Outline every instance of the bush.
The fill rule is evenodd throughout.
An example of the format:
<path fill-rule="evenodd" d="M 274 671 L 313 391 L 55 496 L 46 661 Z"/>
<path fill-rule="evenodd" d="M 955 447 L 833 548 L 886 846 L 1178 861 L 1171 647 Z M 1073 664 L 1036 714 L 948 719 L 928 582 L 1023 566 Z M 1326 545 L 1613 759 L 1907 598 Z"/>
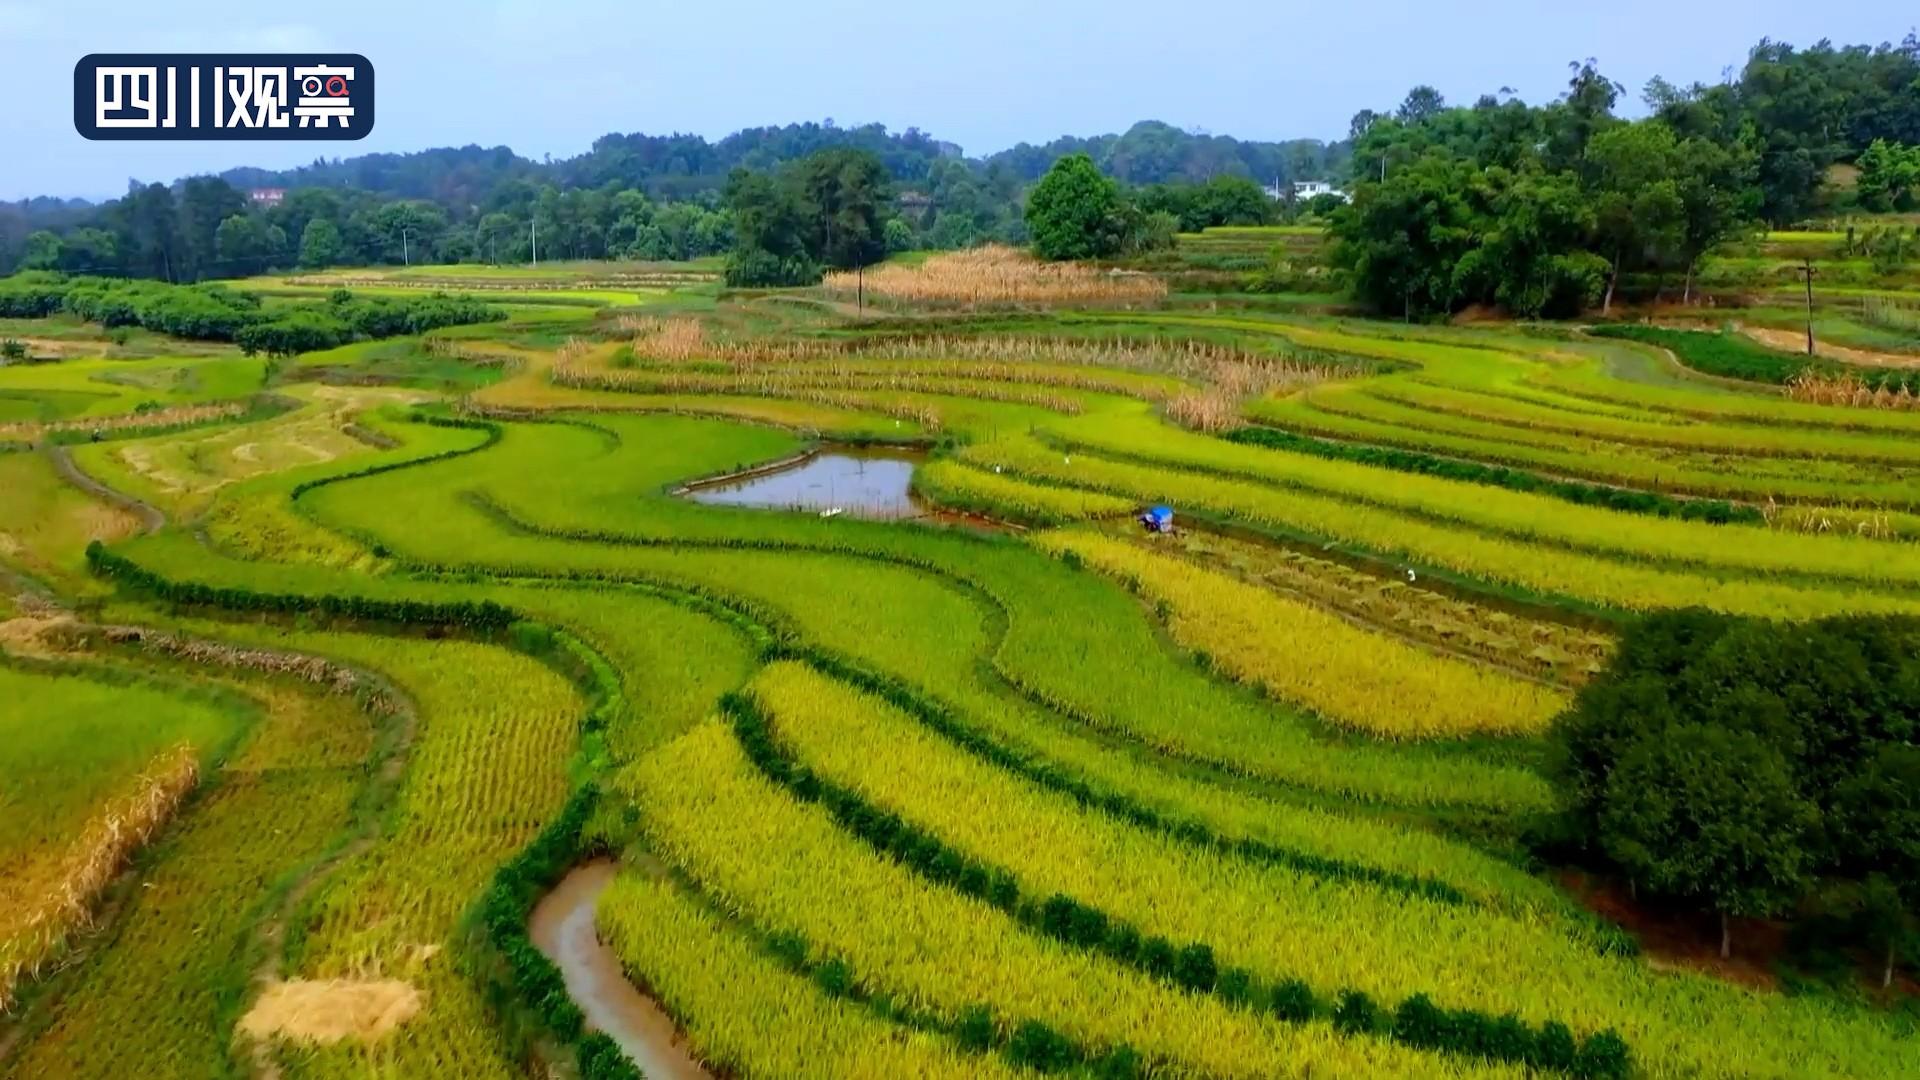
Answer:
<path fill-rule="evenodd" d="M 1533 1052 L 1527 1062 L 1538 1069 L 1567 1071 L 1571 1069 L 1576 1061 L 1578 1050 L 1574 1037 L 1569 1029 L 1559 1021 L 1549 1021 L 1543 1025 L 1540 1035 L 1535 1039 Z"/>
<path fill-rule="evenodd" d="M 728 256 L 724 273 L 725 285 L 736 288 L 799 286 L 817 284 L 822 278 L 822 268 L 817 264 L 800 257 L 782 257 L 760 249 L 735 250 Z"/>
<path fill-rule="evenodd" d="M 1071 1041 L 1040 1021 L 1030 1020 L 1021 1024 L 1014 1033 L 1007 1047 L 1007 1056 L 1013 1064 L 1044 1073 L 1058 1072 L 1070 1068 L 1078 1062 L 1078 1055 Z"/>
<path fill-rule="evenodd" d="M 992 1046 L 998 1038 L 998 1028 L 990 1008 L 984 1005 L 974 1005 L 962 1012 L 955 1026 L 954 1036 L 957 1042 L 963 1049 L 974 1052 L 983 1052 Z"/>
<path fill-rule="evenodd" d="M 1291 1022 L 1302 1023 L 1312 1019 L 1317 1009 L 1315 995 L 1308 985 L 1298 979 L 1288 979 L 1275 984 L 1270 995 L 1270 1009 L 1277 1017 Z"/>
<path fill-rule="evenodd" d="M 1090 1073 L 1094 1080 L 1138 1080 L 1146 1075 L 1145 1065 L 1140 1054 L 1130 1046 L 1122 1044 L 1113 1048 L 1090 1064 Z"/>
<path fill-rule="evenodd" d="M 604 1033 L 595 1032 L 582 1037 L 577 1050 L 580 1080 L 643 1080 L 643 1075 L 626 1056 L 617 1043 Z"/>
<path fill-rule="evenodd" d="M 1218 978 L 1218 967 L 1210 946 L 1202 943 L 1188 945 L 1180 950 L 1175 960 L 1173 976 L 1175 981 L 1182 986 L 1195 992 L 1208 993 L 1214 991 Z"/>
<path fill-rule="evenodd" d="M 1451 1041 L 1451 1024 L 1445 1012 L 1434 1005 L 1425 993 L 1418 993 L 1404 1000 L 1395 1011 L 1393 1023 L 1393 1034 L 1396 1039 L 1413 1046 L 1431 1049 L 1448 1048 Z"/>
<path fill-rule="evenodd" d="M 843 997 L 853 993 L 854 981 L 851 969 L 844 961 L 838 958 L 832 958 L 819 965 L 815 970 L 813 976 L 815 982 L 825 994 L 835 997 Z"/>
<path fill-rule="evenodd" d="M 1348 989 L 1341 992 L 1333 1013 L 1333 1023 L 1336 1029 L 1344 1034 L 1365 1034 L 1377 1031 L 1381 1025 L 1380 1009 L 1367 994 L 1361 991 Z"/>
<path fill-rule="evenodd" d="M 1253 1004 L 1255 985 L 1251 973 L 1242 968 L 1230 968 L 1220 974 L 1215 990 L 1223 1000 L 1233 1005 L 1242 1006 Z"/>
<path fill-rule="evenodd" d="M 313 311 L 299 310 L 271 320 L 252 324 L 239 330 L 232 338 L 246 355 L 289 356 L 304 352 L 335 348 L 352 340 L 352 331 L 345 323 L 329 315 Z"/>
<path fill-rule="evenodd" d="M 1631 1057 L 1626 1043 L 1617 1033 L 1609 1029 L 1590 1036 L 1580 1046 L 1571 1070 L 1580 1080 L 1625 1080 L 1632 1072 Z"/>

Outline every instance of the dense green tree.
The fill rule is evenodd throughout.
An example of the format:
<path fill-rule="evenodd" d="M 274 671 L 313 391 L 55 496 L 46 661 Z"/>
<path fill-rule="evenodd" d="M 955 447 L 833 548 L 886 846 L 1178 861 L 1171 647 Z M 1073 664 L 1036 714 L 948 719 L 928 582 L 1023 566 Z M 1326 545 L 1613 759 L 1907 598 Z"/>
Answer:
<path fill-rule="evenodd" d="M 1920 902 L 1920 705 L 1920 620 L 1883 617 L 1845 617 L 1800 624 L 1726 617 L 1691 609 L 1648 616 L 1628 630 L 1607 670 L 1581 690 L 1573 707 L 1553 724 L 1553 774 L 1564 803 L 1563 834 L 1573 845 L 1605 859 L 1643 887 L 1730 915 L 1777 915 L 1819 894 L 1847 897 L 1861 945 L 1875 949 L 1888 966 L 1911 944 Z"/>
<path fill-rule="evenodd" d="M 1873 142 L 1858 160 L 1860 172 L 1856 189 L 1862 207 L 1874 211 L 1908 211 L 1920 204 L 1920 144 L 1907 146 L 1882 139 Z"/>
<path fill-rule="evenodd" d="M 237 212 L 221 222 L 215 232 L 215 256 L 220 265 L 233 274 L 263 272 L 284 255 L 285 237 L 278 227 L 269 225 L 259 216 Z"/>
<path fill-rule="evenodd" d="M 232 216 L 246 211 L 246 198 L 225 181 L 214 177 L 192 177 L 183 183 L 178 201 L 177 226 L 180 258 L 177 270 L 180 279 L 190 281 L 206 277 L 228 276 L 218 260 L 215 235 L 220 224 Z M 241 267 L 241 272 L 251 272 Z"/>
<path fill-rule="evenodd" d="M 20 270 L 59 270 L 65 260 L 64 245 L 60 236 L 48 230 L 39 230 L 27 236 L 19 263 Z"/>
<path fill-rule="evenodd" d="M 1599 252 L 1611 266 L 1602 309 L 1609 312 L 1622 270 L 1637 265 L 1657 266 L 1681 252 L 1685 236 L 1685 211 L 1679 191 L 1677 144 L 1670 128 L 1657 120 L 1634 124 L 1618 124 L 1594 136 L 1586 150 L 1595 218 L 1595 238 Z"/>
<path fill-rule="evenodd" d="M 1494 304 L 1521 317 L 1572 317 L 1589 305 L 1600 295 L 1608 269 L 1604 261 L 1583 248 L 1594 225 L 1595 214 L 1573 176 L 1532 170 L 1516 173 L 1496 166 L 1484 172 L 1472 190 L 1479 223 L 1475 228 L 1478 244 L 1463 255 L 1454 270 L 1456 291 L 1468 301 Z"/>
<path fill-rule="evenodd" d="M 1702 261 L 1716 246 L 1754 226 L 1760 210 L 1760 193 L 1754 185 L 1758 162 L 1745 145 L 1724 146 L 1698 135 L 1677 143 L 1673 159 L 1674 181 L 1681 211 L 1675 253 L 1686 274 L 1682 302 L 1691 303 L 1695 277 Z"/>
<path fill-rule="evenodd" d="M 1201 184 L 1159 184 L 1142 189 L 1135 200 L 1144 213 L 1168 213 L 1176 219 L 1181 231 L 1195 232 L 1210 227 L 1229 225 L 1260 225 L 1272 220 L 1275 203 L 1261 186 L 1243 177 L 1219 176 Z"/>
<path fill-rule="evenodd" d="M 339 228 L 330 221 L 323 219 L 314 219 L 308 223 L 301 238 L 298 262 L 301 267 L 309 269 L 321 269 L 340 264 L 345 254 L 345 248 Z"/>
<path fill-rule="evenodd" d="M 1102 174 L 1088 155 L 1079 154 L 1061 158 L 1029 193 L 1025 216 L 1036 254 L 1047 260 L 1089 259 L 1114 256 L 1124 249 L 1129 231 L 1119 186 L 1110 178 Z"/>
<path fill-rule="evenodd" d="M 878 157 L 864 150 L 835 149 L 815 154 L 789 167 L 788 183 L 796 190 L 809 227 L 805 245 L 810 256 L 828 267 L 850 269 L 879 261 L 886 253 L 884 228 L 890 196 L 888 177 Z"/>
<path fill-rule="evenodd" d="M 182 268 L 179 250 L 179 237 L 174 195 L 165 185 L 155 183 L 143 186 L 134 185 L 128 195 L 115 204 L 111 215 L 115 232 L 120 236 L 123 264 L 130 273 L 170 281 L 177 280 Z"/>
<path fill-rule="evenodd" d="M 1456 269 L 1479 243 L 1478 217 L 1470 197 L 1477 173 L 1471 164 L 1435 150 L 1391 173 L 1385 183 L 1361 183 L 1356 190 L 1353 204 L 1334 215 L 1335 261 L 1349 274 L 1355 293 L 1377 310 L 1410 318 L 1452 311 L 1462 300 Z"/>
<path fill-rule="evenodd" d="M 1884 952 L 1883 985 L 1890 984 L 1901 948 L 1911 948 L 1920 929 L 1920 748 L 1910 744 L 1888 743 L 1837 786 L 1833 819 L 1841 864 L 1862 882 L 1858 897 L 1865 935 Z"/>
<path fill-rule="evenodd" d="M 808 247 L 808 240 L 814 233 L 807 206 L 793 183 L 770 174 L 742 170 L 736 171 L 727 188 L 726 203 L 734 223 L 735 242 L 725 273 L 727 284 L 738 287 L 810 284 L 820 278 L 820 265 Z"/>
<path fill-rule="evenodd" d="M 1395 112 L 1395 118 L 1401 123 L 1407 125 L 1417 125 L 1428 121 L 1439 115 L 1446 108 L 1445 99 L 1434 87 L 1422 85 L 1412 89 Z"/>
<path fill-rule="evenodd" d="M 1599 73 L 1596 60 L 1590 59 L 1569 63 L 1570 76 L 1567 93 L 1547 117 L 1548 144 L 1544 158 L 1550 168 L 1580 170 L 1592 139 L 1617 122 L 1613 110 L 1623 90 L 1623 86 Z"/>
<path fill-rule="evenodd" d="M 1803 893 L 1810 878 L 1811 858 L 1804 839 L 1819 820 L 1813 806 L 1800 796 L 1786 762 L 1776 749 L 1721 728 L 1680 723 L 1663 731 L 1660 738 L 1637 741 L 1614 765 L 1601 811 L 1599 840 L 1604 850 L 1632 879 L 1658 893 L 1699 902 L 1721 915 L 1721 957 L 1730 955 L 1729 916 L 1765 917 L 1780 913 Z"/>

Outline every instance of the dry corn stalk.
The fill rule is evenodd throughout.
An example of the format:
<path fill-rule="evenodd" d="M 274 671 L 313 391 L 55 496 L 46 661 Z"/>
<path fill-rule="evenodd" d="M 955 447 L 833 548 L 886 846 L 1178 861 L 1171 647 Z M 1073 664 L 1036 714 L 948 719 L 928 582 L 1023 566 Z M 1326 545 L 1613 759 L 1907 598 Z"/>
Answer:
<path fill-rule="evenodd" d="M 1157 278 L 1134 272 L 1096 270 L 1076 263 L 1045 263 L 1018 249 L 1002 245 L 989 246 L 934 256 L 917 266 L 884 265 L 860 274 L 845 272 L 827 274 L 823 284 L 829 292 L 850 295 L 861 289 L 876 295 L 923 303 L 974 305 L 1073 304 L 1150 304 L 1165 299 L 1168 286 Z"/>
<path fill-rule="evenodd" d="M 43 423 L 33 422 L 18 422 L 0 425 L 0 436 L 21 436 L 32 438 L 55 432 L 85 430 L 125 430 L 149 427 L 162 427 L 194 423 L 239 415 L 248 409 L 246 402 L 226 402 L 217 404 L 165 408 L 112 416 Z"/>
<path fill-rule="evenodd" d="M 1853 374 L 1827 375 L 1808 370 L 1801 372 L 1788 382 L 1788 396 L 1798 401 L 1816 404 L 1911 411 L 1920 408 L 1920 398 L 1904 382 L 1896 392 L 1883 384 L 1874 389 Z"/>

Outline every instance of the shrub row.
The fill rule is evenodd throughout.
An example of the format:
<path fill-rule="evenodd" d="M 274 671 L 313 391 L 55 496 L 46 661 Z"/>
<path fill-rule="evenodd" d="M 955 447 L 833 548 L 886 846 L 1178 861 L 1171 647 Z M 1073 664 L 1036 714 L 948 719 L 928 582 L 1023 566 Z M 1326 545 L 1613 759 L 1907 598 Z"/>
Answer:
<path fill-rule="evenodd" d="M 486 981 L 487 965 L 479 965 L 483 990 L 504 1016 L 499 990 L 504 988 L 555 1037 L 573 1047 L 581 1080 L 642 1080 L 642 1075 L 616 1043 L 604 1033 L 586 1033 L 584 1015 L 568 993 L 562 971 L 531 941 L 528 930 L 533 907 L 572 867 L 593 853 L 584 833 L 600 796 L 591 780 L 575 791 L 554 822 L 497 872 L 475 909 L 486 943 L 504 966 L 504 986 Z M 535 621 L 513 622 L 507 635 L 514 648 L 542 660 L 566 676 L 585 693 L 589 704 L 580 724 L 590 772 L 597 772 L 607 764 L 594 753 L 606 728 L 626 705 L 618 674 L 601 655 L 570 634 Z"/>
<path fill-rule="evenodd" d="M 1139 1080 L 1147 1074 L 1141 1054 L 1125 1044 L 1095 1055 L 1037 1019 L 1011 1024 L 1001 1021 L 986 1004 L 969 1007 L 951 1021 L 886 995 L 873 993 L 862 987 L 851 966 L 837 956 L 815 961 L 808 943 L 800 934 L 784 931 L 767 935 L 762 942 L 765 951 L 793 973 L 812 982 L 823 994 L 862 1005 L 887 1021 L 912 1029 L 945 1034 L 970 1053 L 985 1054 L 998 1049 L 1012 1064 L 1047 1074 L 1085 1065 L 1085 1074 L 1099 1080 Z"/>
<path fill-rule="evenodd" d="M 345 290 L 336 290 L 323 302 L 264 309 L 256 296 L 217 285 L 175 285 L 157 281 L 31 273 L 0 281 L 0 317 L 43 318 L 62 312 L 109 327 L 134 326 L 183 338 L 234 342 L 249 354 L 283 355 L 335 347 L 359 338 L 382 338 L 502 318 L 502 312 L 476 300 L 439 293 L 417 298 L 357 298 Z"/>
<path fill-rule="evenodd" d="M 1723 500 L 1681 499 L 1663 494 L 1555 478 L 1520 469 L 1461 460 L 1420 452 L 1323 440 L 1269 427 L 1249 426 L 1228 433 L 1223 437 L 1237 443 L 1306 454 L 1324 458 L 1544 495 L 1577 504 L 1653 516 L 1714 523 L 1758 524 L 1766 520 L 1758 508 Z"/>
<path fill-rule="evenodd" d="M 1363 992 L 1344 989 L 1331 1005 L 1321 1002 L 1308 984 L 1292 978 L 1264 986 L 1251 971 L 1220 967 L 1209 944 L 1181 943 L 1143 934 L 1132 925 L 1062 893 L 1039 900 L 1023 898 L 1013 874 L 956 850 L 931 834 L 791 760 L 777 742 L 765 716 L 751 699 L 736 691 L 720 700 L 746 755 L 762 773 L 803 801 L 820 804 L 840 826 L 926 879 L 992 905 L 1032 929 L 1064 943 L 1102 953 L 1117 962 L 1191 992 L 1215 994 L 1236 1007 L 1267 1010 L 1296 1023 L 1326 1014 L 1340 1032 L 1396 1039 L 1418 1047 L 1567 1072 L 1580 1080 L 1623 1080 L 1631 1074 L 1631 1056 L 1623 1039 L 1610 1029 L 1577 1041 L 1564 1025 L 1552 1021 L 1536 1029 L 1514 1015 L 1496 1017 L 1473 1009 L 1439 1010 L 1417 994 L 1388 1020 Z M 1029 1065 L 1059 1069 L 1078 1063 L 1063 1048 L 1036 1032 L 1021 1044 Z M 1398 1022 L 1401 1012 L 1431 1024 L 1410 1024 L 1404 1037 Z M 1565 1042 L 1574 1045 L 1571 1055 L 1559 1052 Z"/>
<path fill-rule="evenodd" d="M 487 943 L 503 962 L 505 986 L 554 1036 L 573 1047 L 582 1080 L 641 1080 L 642 1074 L 608 1036 L 585 1033 L 585 1016 L 568 993 L 562 972 L 530 939 L 527 922 L 537 901 L 584 856 L 583 833 L 599 793 L 590 783 L 577 790 L 557 817 L 531 844 L 497 871 L 477 907 L 478 924 Z"/>
<path fill-rule="evenodd" d="M 1470 904 L 1472 899 L 1453 886 L 1436 879 L 1413 876 L 1250 839 L 1229 839 L 1194 820 L 1179 820 L 1124 795 L 1100 791 L 1064 769 L 1022 755 L 989 738 L 945 708 L 920 696 L 899 680 L 872 674 L 814 650 L 790 649 L 782 657 L 804 662 L 827 676 L 883 700 L 974 755 L 1046 789 L 1068 796 L 1081 806 L 1101 811 L 1138 827 L 1255 862 L 1338 881 L 1352 881 L 1450 904 Z"/>
<path fill-rule="evenodd" d="M 901 680 L 872 673 L 799 642 L 799 635 L 772 613 L 720 594 L 685 584 L 664 588 L 588 571 L 560 574 L 565 580 L 617 582 L 665 599 L 692 603 L 702 612 L 728 621 L 757 642 L 766 662 L 790 658 L 890 702 L 959 746 L 1030 781 L 1143 828 L 1252 861 L 1336 880 L 1347 880 L 1452 904 L 1474 903 L 1468 895 L 1438 879 L 1408 875 L 1255 840 L 1226 838 L 1198 821 L 1178 819 L 1121 794 L 1099 791 L 1067 770 L 1019 754 L 998 743 L 944 707 L 921 696 Z M 477 492 L 467 501 L 503 528 L 529 535 L 646 547 L 666 545 L 751 550 L 790 550 L 796 546 L 780 540 L 721 538 L 694 542 L 640 537 L 613 531 L 560 529 L 521 519 Z M 1596 939 L 1609 952 L 1632 952 L 1631 937 L 1601 934 Z M 945 575 L 939 566 L 914 559 L 887 557 L 888 561 Z M 1037 705 L 1059 711 L 1063 705 L 1035 696 Z M 846 547 L 846 551 L 874 558 L 868 549 Z M 829 545 L 799 550 L 844 550 Z M 1016 692 L 1028 693 L 1015 682 Z"/>
<path fill-rule="evenodd" d="M 97 540 L 89 543 L 85 555 L 91 572 L 129 587 L 147 592 L 168 603 L 219 608 L 234 611 L 296 614 L 313 613 L 335 618 L 414 625 L 442 626 L 472 633 L 491 633 L 506 629 L 515 619 L 511 610 L 491 601 L 437 602 L 381 599 L 353 596 L 265 593 L 239 588 L 172 581 L 108 550 Z"/>
<path fill-rule="evenodd" d="M 416 412 L 407 416 L 408 421 L 435 427 L 483 431 L 487 437 L 474 447 L 451 449 L 420 457 L 382 463 L 349 472 L 301 481 L 290 490 L 289 501 L 296 502 L 306 492 L 331 484 L 370 477 L 403 468 L 425 465 L 459 456 L 479 452 L 495 445 L 505 436 L 502 427 L 492 422 Z"/>
<path fill-rule="evenodd" d="M 1716 376 L 1783 386 L 1805 371 L 1826 375 L 1851 374 L 1872 389 L 1898 390 L 1902 385 L 1920 393 L 1920 375 L 1907 371 L 1868 368 L 1772 349 L 1731 332 L 1708 332 L 1672 329 L 1640 324 L 1609 324 L 1592 327 L 1589 332 L 1600 337 L 1629 340 L 1670 350 L 1685 366 Z"/>

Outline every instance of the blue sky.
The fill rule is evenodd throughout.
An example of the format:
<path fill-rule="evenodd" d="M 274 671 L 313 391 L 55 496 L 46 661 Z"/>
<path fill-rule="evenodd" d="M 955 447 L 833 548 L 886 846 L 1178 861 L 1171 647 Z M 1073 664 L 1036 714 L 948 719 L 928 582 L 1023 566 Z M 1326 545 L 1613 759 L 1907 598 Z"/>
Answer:
<path fill-rule="evenodd" d="M 915 126 L 979 153 L 1060 135 L 1111 132 L 1142 118 L 1246 138 L 1339 137 L 1358 108 L 1393 106 L 1412 84 L 1431 83 L 1456 102 L 1510 85 L 1529 101 L 1549 100 L 1563 88 L 1568 60 L 1591 56 L 1634 97 L 1650 75 L 1713 82 L 1763 35 L 1805 46 L 1825 36 L 1841 43 L 1896 41 L 1920 18 L 1909 5 L 1886 2 L 1614 0 L 1607 4 L 1376 2 L 1267 3 L 1215 0 L 1205 3 L 976 0 L 955 4 L 807 2 L 651 3 L 641 0 L 497 0 L 493 3 L 339 0 L 306 5 L 235 0 L 0 0 L 0 199 L 46 194 L 104 197 L 122 193 L 129 178 L 163 180 L 245 164 L 286 167 L 326 154 L 500 143 L 533 157 L 577 154 L 606 131 L 688 131 L 715 138 L 742 127 L 810 120 Z M 86 143 L 71 128 L 71 66 L 88 52 L 342 51 L 366 54 L 379 72 L 378 125 L 357 144 Z"/>

